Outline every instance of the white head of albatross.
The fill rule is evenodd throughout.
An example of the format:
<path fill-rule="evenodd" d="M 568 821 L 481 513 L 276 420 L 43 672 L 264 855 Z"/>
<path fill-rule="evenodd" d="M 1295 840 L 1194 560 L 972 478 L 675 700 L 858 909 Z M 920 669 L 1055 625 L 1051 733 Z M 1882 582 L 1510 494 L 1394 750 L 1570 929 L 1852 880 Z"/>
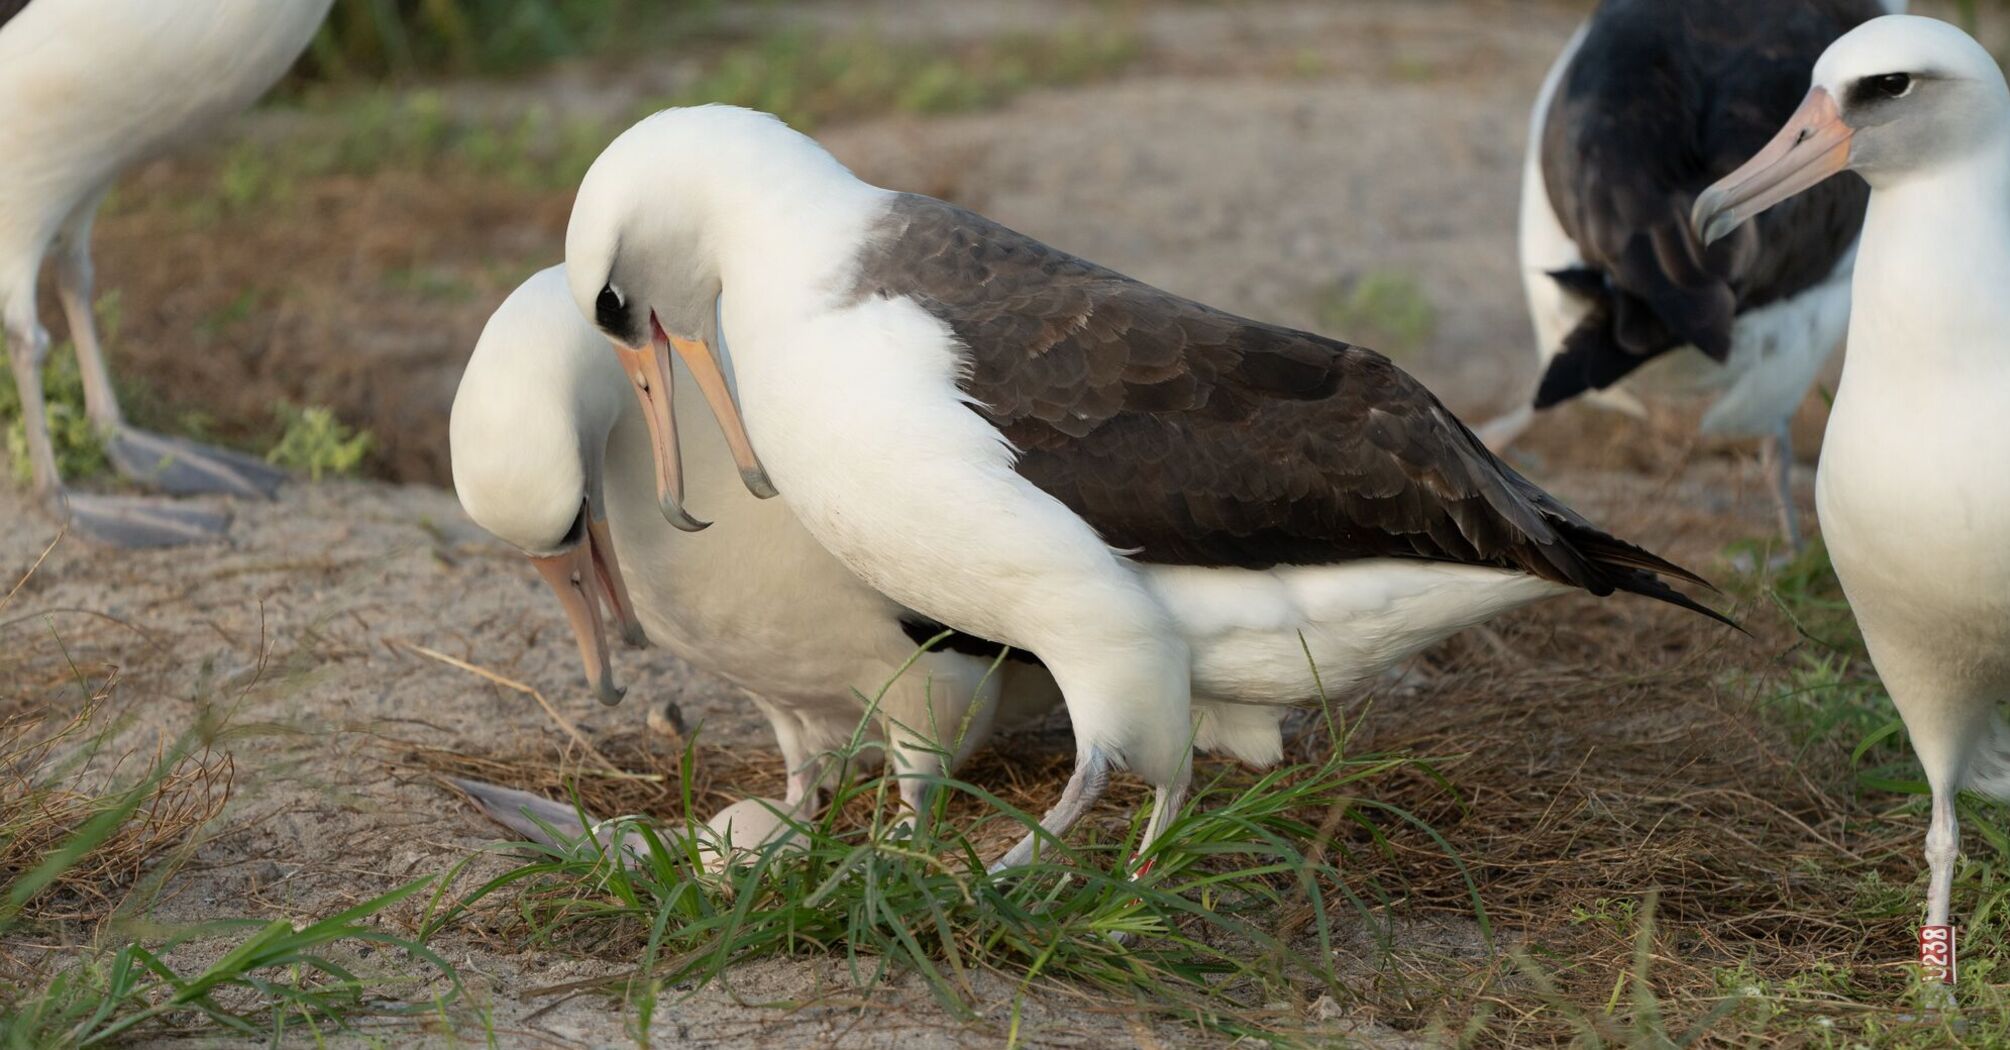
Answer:
<path fill-rule="evenodd" d="M 1929 18 L 1894 16 L 1870 22 L 1836 42 L 1822 59 L 1801 109 L 1765 150 L 1698 199 L 1696 228 L 1720 237 L 1742 220 L 1844 168 L 1861 172 L 1873 187 L 1855 280 L 1848 355 L 1825 437 L 1816 489 L 1826 544 L 1880 677 L 1899 710 L 1932 791 L 1932 815 L 1924 849 L 1931 877 L 1919 959 L 1930 975 L 1953 984 L 1953 927 L 1947 924 L 1959 841 L 1955 799 L 1962 787 L 2010 801 L 2010 732 L 1998 706 L 2010 693 L 2010 482 L 1999 467 L 2010 457 L 2010 304 L 2002 293 L 2010 284 L 2010 90 L 1992 56 L 1957 28 Z"/>
<path fill-rule="evenodd" d="M 554 267 L 525 282 L 492 316 L 476 346 L 453 405 L 450 420 L 451 466 L 456 493 L 472 520 L 524 553 L 559 599 L 579 646 L 590 687 L 604 704 L 618 704 L 624 692 L 615 685 L 601 606 L 618 621 L 629 644 L 646 644 L 608 532 L 605 491 L 605 453 L 609 435 L 624 409 L 623 393 L 595 380 L 594 361 L 565 353 L 577 343 L 575 317 L 552 314 L 546 305 L 564 292 L 563 268 Z"/>
<path fill-rule="evenodd" d="M 959 630 L 1034 652 L 1060 683 L 1076 735 L 1077 769 L 1042 827 L 1058 836 L 1086 811 L 1117 766 L 1135 771 L 1157 789 L 1140 848 L 1148 851 L 1178 812 L 1195 743 L 1275 761 L 1278 706 L 1318 699 L 1306 646 L 1328 686 L 1362 681 L 1452 631 L 1570 588 L 1634 591 L 1698 609 L 1655 575 L 1694 576 L 1595 529 L 1494 458 L 1428 391 L 1375 352 L 1225 314 L 1126 278 L 943 202 L 866 185 L 807 138 L 769 116 L 723 106 L 660 112 L 617 138 L 584 179 L 568 233 L 568 267 L 577 304 L 627 355 L 648 340 L 729 346 L 749 438 L 791 508 L 827 550 L 887 597 Z M 637 386 L 663 428 L 672 425 L 646 382 Z M 1016 864 L 1032 852 L 1032 834 L 998 863 Z"/>

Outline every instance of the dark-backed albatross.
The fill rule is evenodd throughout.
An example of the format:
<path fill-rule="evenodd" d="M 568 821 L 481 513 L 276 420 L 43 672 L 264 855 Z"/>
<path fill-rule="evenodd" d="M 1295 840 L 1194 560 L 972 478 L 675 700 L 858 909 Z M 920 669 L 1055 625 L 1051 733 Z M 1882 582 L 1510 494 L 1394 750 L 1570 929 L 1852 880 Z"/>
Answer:
<path fill-rule="evenodd" d="M 729 357 L 745 421 L 730 396 L 711 399 L 753 484 L 772 481 L 812 535 L 864 580 L 899 603 L 967 633 L 1036 653 L 1059 682 L 1077 737 L 1076 771 L 1042 827 L 1058 836 L 1080 818 L 1115 768 L 1130 768 L 1157 789 L 1141 852 L 1166 830 L 1189 782 L 1193 746 L 1274 762 L 1279 708 L 1358 682 L 1457 630 L 1552 594 L 1635 592 L 1707 613 L 1660 578 L 1699 580 L 1657 556 L 1603 533 L 1492 456 L 1431 393 L 1381 355 L 1319 336 L 1239 318 L 1134 281 L 942 202 L 863 183 L 813 141 L 764 113 L 709 105 L 661 112 L 622 134 L 595 163 L 580 189 L 567 236 L 567 272 L 577 304 L 616 347 L 659 434 L 676 426 L 661 378 L 674 353 L 711 389 L 725 390 L 716 353 Z M 669 517 L 682 520 L 675 461 L 658 457 Z M 1032 833 L 997 865 L 1029 857 Z"/>
<path fill-rule="evenodd" d="M 71 492 L 63 486 L 49 433 L 39 374 L 51 344 L 36 307 L 36 282 L 45 257 L 53 251 L 56 289 L 78 357 L 87 413 L 117 471 L 128 478 L 172 494 L 216 493 L 268 498 L 284 475 L 256 458 L 138 430 L 124 422 L 93 316 L 94 279 L 89 244 L 94 214 L 120 173 L 243 110 L 277 81 L 308 44 L 333 0 L 0 0 L 0 254 L 0 316 L 21 401 L 35 492 L 50 512 L 93 539 L 129 547 L 167 546 L 219 536 L 227 520 L 211 510 L 166 501 Z"/>
<path fill-rule="evenodd" d="M 1792 491 L 1791 419 L 1847 328 L 1850 274 L 1866 193 L 1859 179 L 1838 179 L 1705 252 L 1686 221 L 1696 193 L 1749 157 L 1791 113 L 1823 48 L 1857 24 L 1903 6 L 1903 0 L 1604 0 L 1558 58 L 1535 102 L 1524 169 L 1519 237 L 1522 275 L 1543 369 L 1531 406 L 1479 430 L 1497 451 L 1537 412 L 1581 396 L 1630 414 L 1645 415 L 1642 399 L 1708 402 L 1699 427 L 1706 436 L 1761 438 L 1785 540 L 1797 549 L 1802 541 Z"/>
<path fill-rule="evenodd" d="M 1881 680 L 1898 708 L 1931 788 L 1932 814 L 1924 850 L 1931 876 L 1919 957 L 1929 977 L 1953 984 L 1956 954 L 1949 902 L 1959 844 L 1955 794 L 1964 788 L 2010 802 L 2010 732 L 2000 706 L 2010 695 L 2010 327 L 2010 91 L 1994 58 L 1959 29 L 1931 18 L 1892 16 L 1869 22 L 1834 43 L 1820 59 L 1804 101 L 1768 146 L 1697 199 L 1694 226 L 1709 243 L 1733 236 L 1749 220 L 1848 169 L 1866 178 L 1872 190 L 1854 282 L 1848 353 L 1818 467 L 1817 500 L 1824 540 Z"/>

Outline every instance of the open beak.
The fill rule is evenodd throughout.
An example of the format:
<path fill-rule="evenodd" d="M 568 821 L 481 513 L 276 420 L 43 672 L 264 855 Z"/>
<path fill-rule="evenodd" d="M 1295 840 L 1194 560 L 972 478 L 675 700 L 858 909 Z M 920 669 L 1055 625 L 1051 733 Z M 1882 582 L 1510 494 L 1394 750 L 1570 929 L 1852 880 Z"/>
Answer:
<path fill-rule="evenodd" d="M 1691 213 L 1692 225 L 1705 246 L 1715 243 L 1755 216 L 1848 168 L 1853 130 L 1843 122 L 1837 102 L 1825 88 L 1815 86 L 1778 135 L 1752 159 L 1700 194 Z"/>
<path fill-rule="evenodd" d="M 532 556 L 531 561 L 557 596 L 575 636 L 585 667 L 588 684 L 602 704 L 613 706 L 622 700 L 625 691 L 614 685 L 607 641 L 599 606 L 603 590 L 602 564 L 613 567 L 611 560 L 604 563 L 595 555 L 595 546 L 590 531 L 570 549 L 549 556 Z M 610 593 L 605 598 L 611 606 L 617 601 Z M 625 591 L 620 600 L 625 604 Z"/>
<path fill-rule="evenodd" d="M 645 648 L 648 644 L 647 634 L 637 616 L 615 553 L 605 517 L 589 504 L 587 522 L 587 543 L 591 549 L 592 562 L 601 595 L 606 601 L 613 617 L 620 626 L 624 642 L 632 648 Z"/>

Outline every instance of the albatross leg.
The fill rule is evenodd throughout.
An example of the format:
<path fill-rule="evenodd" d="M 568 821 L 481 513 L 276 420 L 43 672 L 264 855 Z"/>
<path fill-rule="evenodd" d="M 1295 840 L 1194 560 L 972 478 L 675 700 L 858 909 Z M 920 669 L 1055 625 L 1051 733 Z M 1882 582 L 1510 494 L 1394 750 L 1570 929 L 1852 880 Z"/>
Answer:
<path fill-rule="evenodd" d="M 126 425 L 113 386 L 93 316 L 94 272 L 89 252 L 90 231 L 100 196 L 91 198 L 74 213 L 62 232 L 55 259 L 56 287 L 76 351 L 88 416 L 105 441 L 108 456 L 121 475 L 175 495 L 220 494 L 251 498 L 271 498 L 285 477 L 284 472 L 254 457 L 137 429 Z"/>
<path fill-rule="evenodd" d="M 1953 785 L 1941 783 L 1941 778 L 1930 777 L 1932 790 L 1932 815 L 1926 839 L 1925 856 L 1929 870 L 1928 908 L 1926 922 L 1920 932 L 1920 964 L 1928 982 L 1929 1007 L 1951 1007 L 1956 961 L 1955 929 L 1949 921 L 1952 885 L 1959 852 L 1959 834 Z"/>
<path fill-rule="evenodd" d="M 1059 800 L 1040 821 L 1040 826 L 1049 835 L 1056 837 L 1063 835 L 1077 823 L 1107 788 L 1109 773 L 1109 759 L 1092 746 L 1078 759 L 1078 763 Z M 1038 832 L 1029 832 L 1021 841 L 989 867 L 988 871 L 994 874 L 1013 867 L 1023 866 L 1031 861 L 1040 836 Z"/>
<path fill-rule="evenodd" d="M 1793 489 L 1793 472 L 1794 458 L 1790 418 L 1781 422 L 1776 433 L 1762 442 L 1762 463 L 1767 469 L 1775 498 L 1780 527 L 1789 549 L 1795 556 L 1803 552 L 1804 546 Z"/>
<path fill-rule="evenodd" d="M 1152 812 L 1138 846 L 1137 857 L 1145 857 L 1179 812 L 1191 781 L 1191 757 L 1190 753 L 1175 782 L 1156 788 Z M 1141 877 L 1150 871 L 1156 858 L 1148 858 L 1133 873 L 1133 877 Z"/>
<path fill-rule="evenodd" d="M 154 504 L 148 501 L 70 492 L 64 487 L 50 436 L 47 406 L 42 392 L 41 368 L 48 352 L 49 336 L 32 314 L 32 305 L 23 311 L 16 296 L 6 327 L 9 357 L 21 405 L 22 417 L 36 496 L 52 514 L 92 540 L 128 548 L 158 548 L 211 540 L 222 535 L 228 516 L 201 508 Z"/>

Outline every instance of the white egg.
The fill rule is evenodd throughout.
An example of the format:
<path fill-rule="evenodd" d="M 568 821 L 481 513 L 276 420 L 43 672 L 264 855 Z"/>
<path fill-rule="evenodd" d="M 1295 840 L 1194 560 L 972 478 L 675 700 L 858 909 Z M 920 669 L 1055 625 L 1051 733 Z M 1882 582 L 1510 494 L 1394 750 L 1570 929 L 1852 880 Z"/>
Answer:
<path fill-rule="evenodd" d="M 753 852 L 783 836 L 790 837 L 784 848 L 801 850 L 802 842 L 781 814 L 787 811 L 786 803 L 775 799 L 749 798 L 728 805 L 707 821 L 707 828 L 710 834 L 701 848 L 710 855 L 705 864 L 710 871 L 722 871 L 730 863 L 751 861 Z"/>

